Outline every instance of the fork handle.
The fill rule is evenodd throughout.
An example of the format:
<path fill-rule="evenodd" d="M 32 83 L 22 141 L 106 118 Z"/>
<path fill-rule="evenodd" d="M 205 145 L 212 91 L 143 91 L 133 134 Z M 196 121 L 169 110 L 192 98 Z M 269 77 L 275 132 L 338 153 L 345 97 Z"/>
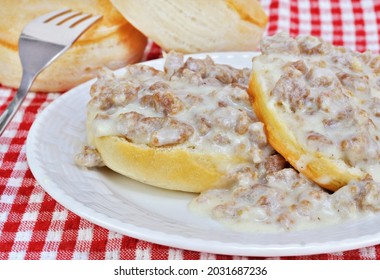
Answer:
<path fill-rule="evenodd" d="M 31 73 L 27 71 L 23 71 L 22 75 L 22 79 L 18 90 L 13 99 L 9 104 L 4 112 L 1 114 L 0 119 L 0 137 L 3 132 L 15 114 L 17 110 L 18 109 L 25 98 L 37 74 L 38 73 Z"/>

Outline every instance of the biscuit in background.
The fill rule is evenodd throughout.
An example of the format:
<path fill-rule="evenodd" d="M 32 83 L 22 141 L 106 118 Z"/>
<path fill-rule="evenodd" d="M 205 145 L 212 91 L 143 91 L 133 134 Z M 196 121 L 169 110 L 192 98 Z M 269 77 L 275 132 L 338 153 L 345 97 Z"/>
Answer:
<path fill-rule="evenodd" d="M 145 0 L 110 0 L 114 5 L 125 17 L 131 23 L 148 37 L 154 41 L 165 51 L 173 50 L 184 53 L 212 52 L 223 51 L 255 51 L 261 38 L 267 23 L 267 17 L 263 9 L 257 0 L 220 0 L 214 1 L 194 0 L 190 1 L 186 0 L 157 0 L 153 1 Z"/>
<path fill-rule="evenodd" d="M 21 80 L 21 65 L 18 53 L 18 40 L 22 30 L 27 23 L 39 16 L 55 10 L 66 8 L 96 15 L 103 15 L 103 18 L 82 35 L 71 48 L 54 62 L 37 77 L 31 89 L 32 91 L 53 92 L 60 92 L 65 91 L 81 83 L 94 77 L 100 66 L 116 69 L 139 61 L 143 54 L 147 40 L 145 36 L 124 19 L 108 0 L 85 0 L 81 1 L 69 0 L 29 0 L 23 1 L 3 0 L 0 12 L 0 84 L 11 87 L 17 88 Z"/>

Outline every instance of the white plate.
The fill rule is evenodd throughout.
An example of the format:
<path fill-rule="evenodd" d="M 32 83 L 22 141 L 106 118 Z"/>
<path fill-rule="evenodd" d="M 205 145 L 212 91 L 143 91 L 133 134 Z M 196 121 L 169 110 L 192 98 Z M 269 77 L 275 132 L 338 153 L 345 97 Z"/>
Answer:
<path fill-rule="evenodd" d="M 93 80 L 75 88 L 55 100 L 38 117 L 31 128 L 27 141 L 27 157 L 30 168 L 40 185 L 55 199 L 65 207 L 82 217 L 105 228 L 136 238 L 164 245 L 191 250 L 222 254 L 248 256 L 279 256 L 302 255 L 333 252 L 354 249 L 379 243 L 380 239 L 380 216 L 346 223 L 317 230 L 290 233 L 268 234 L 251 234 L 234 232 L 223 227 L 209 218 L 201 218 L 187 210 L 187 204 L 194 195 L 183 193 L 163 190 L 136 182 L 103 168 L 90 170 L 78 168 L 73 162 L 73 158 L 85 142 L 85 118 L 86 104 L 89 99 L 89 90 Z M 255 53 L 213 53 L 209 55 L 218 63 L 228 64 L 238 68 L 251 66 L 251 59 Z M 144 63 L 160 69 L 163 65 L 163 59 Z M 204 57 L 203 53 L 193 57 Z M 123 69 L 116 72 L 122 73 Z"/>

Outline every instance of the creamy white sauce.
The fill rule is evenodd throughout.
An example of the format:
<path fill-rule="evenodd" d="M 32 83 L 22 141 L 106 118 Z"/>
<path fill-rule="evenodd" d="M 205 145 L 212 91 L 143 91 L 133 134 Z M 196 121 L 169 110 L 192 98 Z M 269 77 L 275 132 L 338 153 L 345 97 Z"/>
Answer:
<path fill-rule="evenodd" d="M 273 77 L 272 82 L 268 81 L 264 90 L 271 91 L 276 87 L 277 81 L 283 78 L 286 65 L 302 60 L 309 71 L 307 74 L 301 74 L 295 79 L 303 88 L 309 90 L 309 95 L 302 100 L 302 104 L 293 112 L 290 103 L 274 96 L 270 100 L 270 106 L 275 107 L 281 118 L 285 120 L 298 142 L 309 150 L 319 152 L 332 159 L 342 159 L 350 167 L 359 168 L 367 173 L 374 174 L 374 179 L 378 180 L 380 176 L 375 174 L 372 166 L 380 160 L 380 116 L 374 108 L 373 99 L 379 95 L 379 77 L 369 65 L 360 58 L 358 54 L 351 51 L 342 53 L 342 50 L 333 48 L 328 55 L 298 55 L 274 53 L 267 57 L 260 57 L 261 68 L 257 67 L 257 71 L 262 73 L 270 72 Z M 313 79 L 317 80 L 319 78 L 331 79 L 331 85 L 325 86 L 313 86 Z M 308 137 L 311 133 L 318 134 L 325 137 L 330 143 L 322 141 L 312 141 Z M 335 62 L 336 56 L 345 55 L 347 61 L 340 58 Z M 345 78 L 337 79 L 348 75 L 347 81 L 352 78 L 352 82 L 345 82 Z M 311 70 L 314 74 L 312 78 L 308 76 Z M 298 164 L 302 164 L 305 159 L 300 159 Z M 280 102 L 282 110 L 277 109 Z M 350 84 L 355 85 L 354 90 Z M 342 97 L 336 97 L 339 93 Z"/>
<path fill-rule="evenodd" d="M 308 96 L 298 101 L 297 96 L 291 97 L 296 90 L 291 83 L 285 84 L 283 88 L 284 95 L 274 95 L 269 100 L 268 106 L 277 112 L 283 110 L 279 117 L 285 120 L 298 143 L 315 153 L 320 153 L 337 162 L 336 167 L 342 170 L 349 169 L 352 174 L 368 173 L 372 176 L 362 181 L 352 181 L 334 193 L 329 193 L 298 173 L 293 169 L 283 169 L 271 174 L 264 170 L 256 176 L 237 176 L 235 185 L 229 190 L 214 190 L 203 193 L 191 202 L 191 210 L 212 217 L 228 227 L 238 231 L 261 232 L 295 231 L 312 229 L 343 222 L 348 220 L 376 214 L 380 209 L 380 168 L 379 164 L 380 144 L 380 115 L 377 110 L 379 103 L 374 104 L 373 99 L 379 96 L 379 77 L 369 65 L 366 61 L 367 57 L 342 49 L 331 49 L 329 55 L 311 54 L 299 55 L 298 47 L 294 48 L 294 53 L 288 52 L 286 48 L 299 43 L 286 36 L 280 35 L 268 43 L 263 42 L 271 51 L 262 51 L 266 54 L 257 58 L 261 63 L 254 65 L 257 73 L 269 73 L 274 78 L 262 84 L 264 92 L 272 92 L 290 65 L 302 60 L 308 74 L 303 74 L 299 71 L 296 78 L 290 78 L 300 85 L 300 93 Z M 371 140 L 361 143 L 351 149 L 344 147 L 345 142 L 363 134 Z M 313 157 L 303 154 L 296 163 L 297 170 L 303 171 L 307 167 Z M 344 74 L 354 76 L 354 90 L 344 80 Z M 312 37 L 306 43 L 307 47 L 317 47 L 320 41 Z M 321 184 L 332 182 L 329 176 L 323 175 L 316 180 Z M 341 90 L 342 96 L 337 98 L 336 90 Z M 346 110 L 347 115 L 342 115 L 342 110 Z M 283 96 L 289 96 L 289 103 Z"/>
<path fill-rule="evenodd" d="M 194 128 L 194 132 L 188 140 L 183 143 L 176 144 L 177 147 L 192 146 L 196 152 L 218 153 L 240 157 L 249 161 L 260 162 L 268 155 L 272 153 L 273 149 L 267 145 L 261 148 L 249 137 L 249 131 L 258 130 L 264 135 L 262 124 L 258 122 L 256 117 L 252 112 L 251 106 L 245 89 L 215 82 L 208 84 L 193 84 L 190 78 L 171 78 L 163 75 L 155 77 L 154 82 L 162 81 L 169 85 L 169 88 L 164 90 L 176 96 L 183 104 L 185 108 L 177 113 L 168 115 L 171 117 Z M 125 106 L 114 106 L 105 110 L 100 109 L 96 106 L 88 106 L 88 110 L 93 117 L 100 114 L 107 114 L 107 119 L 99 118 L 91 122 L 93 135 L 97 137 L 113 135 L 123 136 L 117 126 L 118 117 L 123 113 L 136 112 L 145 116 L 163 118 L 165 113 L 158 111 L 155 107 L 141 104 L 142 97 L 154 94 L 149 88 L 153 83 L 145 74 L 132 75 L 128 74 L 121 77 L 112 77 L 109 72 L 98 82 L 100 90 L 96 95 L 101 95 L 102 91 L 106 91 L 102 85 L 112 79 L 114 83 L 128 84 L 128 80 L 140 85 L 136 98 Z M 178 136 L 178 131 L 171 128 L 164 128 L 156 135 L 160 143 L 172 143 Z M 211 125 L 205 134 L 201 134 L 198 128 L 202 117 Z M 240 118 L 247 118 L 247 129 L 242 133 L 238 133 L 235 128 L 239 125 Z M 136 138 L 130 140 L 135 142 L 140 140 Z M 144 144 L 150 141 L 145 138 Z"/>
<path fill-rule="evenodd" d="M 197 214 L 211 217 L 227 227 L 237 231 L 250 232 L 273 232 L 309 230 L 339 223 L 352 219 L 372 215 L 380 210 L 380 185 L 372 181 L 352 182 L 331 194 L 321 188 L 290 167 L 258 179 L 254 179 L 248 175 L 238 178 L 234 186 L 229 189 L 217 189 L 204 192 L 190 202 L 190 209 Z"/>

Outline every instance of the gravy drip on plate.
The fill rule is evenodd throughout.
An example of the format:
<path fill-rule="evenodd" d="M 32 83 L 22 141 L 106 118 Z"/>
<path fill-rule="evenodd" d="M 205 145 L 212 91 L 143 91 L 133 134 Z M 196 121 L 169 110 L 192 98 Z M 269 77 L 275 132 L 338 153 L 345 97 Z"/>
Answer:
<path fill-rule="evenodd" d="M 285 168 L 272 172 L 265 169 L 253 171 L 248 167 L 234 173 L 235 183 L 230 189 L 216 189 L 203 192 L 190 203 L 191 210 L 205 216 L 211 216 L 229 228 L 237 231 L 254 232 L 272 232 L 308 230 L 339 223 L 350 219 L 373 215 L 380 210 L 380 185 L 372 180 L 352 182 L 331 194 L 314 183 L 292 168 Z"/>

